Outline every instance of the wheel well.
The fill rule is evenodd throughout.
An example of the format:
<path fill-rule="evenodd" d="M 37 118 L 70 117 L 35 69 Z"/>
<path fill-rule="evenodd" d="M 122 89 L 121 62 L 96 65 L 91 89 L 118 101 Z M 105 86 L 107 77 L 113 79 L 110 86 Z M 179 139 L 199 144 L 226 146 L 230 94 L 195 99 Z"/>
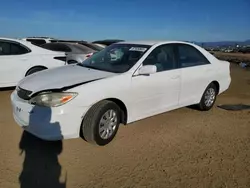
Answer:
<path fill-rule="evenodd" d="M 216 87 L 218 94 L 220 90 L 220 86 L 218 81 L 214 81 L 212 82 Z"/>
<path fill-rule="evenodd" d="M 27 76 L 28 72 L 33 69 L 35 68 L 39 68 L 48 69 L 47 67 L 43 66 L 33 66 L 35 67 L 31 67 L 26 73 L 25 76 Z"/>
<path fill-rule="evenodd" d="M 125 105 L 121 100 L 114 98 L 109 98 L 104 100 L 108 100 L 111 101 L 115 103 L 120 107 L 121 111 L 121 123 L 125 125 L 127 124 L 127 118 L 128 114 L 127 113 L 127 109 Z"/>
<path fill-rule="evenodd" d="M 121 100 L 114 98 L 109 98 L 105 99 L 102 100 L 106 100 L 111 101 L 115 103 L 120 107 L 121 111 L 121 123 L 125 125 L 127 124 L 127 118 L 128 114 L 127 113 L 127 109 L 125 105 Z M 82 130 L 84 118 L 83 116 L 80 128 L 79 134 L 81 138 L 85 139 L 83 135 L 81 130 Z"/>
<path fill-rule="evenodd" d="M 69 60 L 68 59 L 67 64 L 79 63 L 75 60 Z"/>

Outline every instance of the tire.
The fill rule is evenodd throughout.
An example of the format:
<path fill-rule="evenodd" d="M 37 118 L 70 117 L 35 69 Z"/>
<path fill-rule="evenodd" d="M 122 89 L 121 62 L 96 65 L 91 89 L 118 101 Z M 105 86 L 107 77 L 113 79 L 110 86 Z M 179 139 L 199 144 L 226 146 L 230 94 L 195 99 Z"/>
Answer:
<path fill-rule="evenodd" d="M 115 136 L 118 130 L 121 119 L 121 115 L 119 106 L 115 103 L 110 101 L 104 100 L 100 102 L 99 102 L 90 108 L 88 112 L 86 114 L 84 118 L 82 123 L 81 134 L 86 141 L 90 143 L 95 144 L 102 146 L 103 146 L 111 142 Z M 108 122 L 110 120 L 104 120 L 104 115 L 112 111 L 116 114 L 115 118 L 112 118 L 117 121 L 112 122 L 114 127 L 113 128 L 109 127 L 109 131 L 110 130 L 114 131 L 106 138 L 105 138 L 101 136 L 105 133 L 107 134 L 108 124 L 107 125 L 101 124 L 104 126 L 100 126 L 101 120 Z M 100 127 L 101 127 L 105 128 L 102 132 Z"/>
<path fill-rule="evenodd" d="M 200 103 L 197 105 L 199 110 L 204 111 L 208 111 L 213 107 L 217 97 L 218 91 L 217 86 L 216 88 L 215 84 L 211 83 L 212 84 L 209 84 L 204 92 L 202 97 Z M 209 95 L 208 93 L 212 94 L 211 99 L 210 97 L 211 101 L 209 102 L 208 103 L 208 99 L 207 99 Z"/>
<path fill-rule="evenodd" d="M 43 67 L 34 67 L 30 69 L 26 74 L 26 76 L 28 76 L 36 72 L 37 72 L 47 69 Z"/>

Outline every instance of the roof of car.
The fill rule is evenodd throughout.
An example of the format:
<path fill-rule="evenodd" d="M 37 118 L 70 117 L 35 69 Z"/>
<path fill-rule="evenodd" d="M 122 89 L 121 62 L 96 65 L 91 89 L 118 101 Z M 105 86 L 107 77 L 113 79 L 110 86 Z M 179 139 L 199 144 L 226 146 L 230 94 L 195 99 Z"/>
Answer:
<path fill-rule="evenodd" d="M 144 45 L 148 45 L 152 46 L 158 44 L 177 43 L 184 43 L 188 44 L 186 43 L 190 44 L 190 43 L 183 41 L 170 41 L 158 40 L 154 41 L 156 40 L 152 41 L 126 41 L 120 42 L 118 43 L 127 44 L 136 44 L 140 45 L 138 44 Z"/>
<path fill-rule="evenodd" d="M 46 53 L 52 53 L 52 51 L 45 49 L 42 48 L 32 44 L 31 42 L 25 40 L 13 38 L 6 38 L 0 37 L 0 40 L 14 42 L 19 43 L 31 49 L 32 49 L 33 52 L 40 52 L 42 49 L 44 54 L 45 51 L 43 50 L 46 50 Z"/>
<path fill-rule="evenodd" d="M 31 43 L 31 42 L 25 40 L 14 38 L 7 38 L 1 37 L 0 40 L 4 40 L 9 41 L 20 43 L 24 45 L 31 46 L 32 45 L 33 46 Z"/>

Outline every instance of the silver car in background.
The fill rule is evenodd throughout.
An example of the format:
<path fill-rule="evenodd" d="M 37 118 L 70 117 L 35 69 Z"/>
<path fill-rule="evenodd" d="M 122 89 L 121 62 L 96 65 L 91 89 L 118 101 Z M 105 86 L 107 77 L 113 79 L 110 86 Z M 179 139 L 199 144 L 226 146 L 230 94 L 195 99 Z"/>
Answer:
<path fill-rule="evenodd" d="M 52 43 L 47 43 L 40 46 L 41 47 L 49 50 L 56 51 L 65 52 L 66 58 L 66 63 L 69 64 L 80 63 L 84 61 L 86 59 L 94 54 L 98 50 L 89 47 L 82 44 L 66 42 L 56 42 Z"/>

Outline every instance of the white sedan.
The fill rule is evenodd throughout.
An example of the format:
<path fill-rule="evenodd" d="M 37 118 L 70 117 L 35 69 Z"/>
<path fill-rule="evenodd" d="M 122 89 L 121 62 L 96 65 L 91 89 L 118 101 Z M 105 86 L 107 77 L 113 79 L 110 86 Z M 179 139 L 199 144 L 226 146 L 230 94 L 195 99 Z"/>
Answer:
<path fill-rule="evenodd" d="M 24 77 L 39 71 L 46 69 L 60 66 L 65 65 L 66 57 L 64 53 L 60 52 L 55 52 L 38 47 L 26 41 L 17 39 L 0 38 L 0 61 L 1 65 L 0 72 L 0 87 L 8 87 L 15 86 Z"/>
<path fill-rule="evenodd" d="M 132 122 L 158 114 L 179 108 L 191 105 L 196 104 L 200 110 L 206 111 L 211 109 L 215 102 L 217 95 L 225 91 L 229 88 L 231 82 L 229 62 L 219 60 L 204 49 L 196 45 L 189 43 L 177 41 L 169 41 L 167 42 L 122 42 L 111 45 L 79 64 L 65 66 L 36 73 L 21 80 L 15 90 L 11 95 L 11 100 L 13 108 L 13 115 L 16 122 L 27 131 L 45 140 L 55 140 L 73 138 L 81 136 L 89 142 L 101 145 L 108 144 L 115 136 L 120 124 L 128 124 Z M 119 52 L 119 56 L 112 58 L 115 51 Z"/>

